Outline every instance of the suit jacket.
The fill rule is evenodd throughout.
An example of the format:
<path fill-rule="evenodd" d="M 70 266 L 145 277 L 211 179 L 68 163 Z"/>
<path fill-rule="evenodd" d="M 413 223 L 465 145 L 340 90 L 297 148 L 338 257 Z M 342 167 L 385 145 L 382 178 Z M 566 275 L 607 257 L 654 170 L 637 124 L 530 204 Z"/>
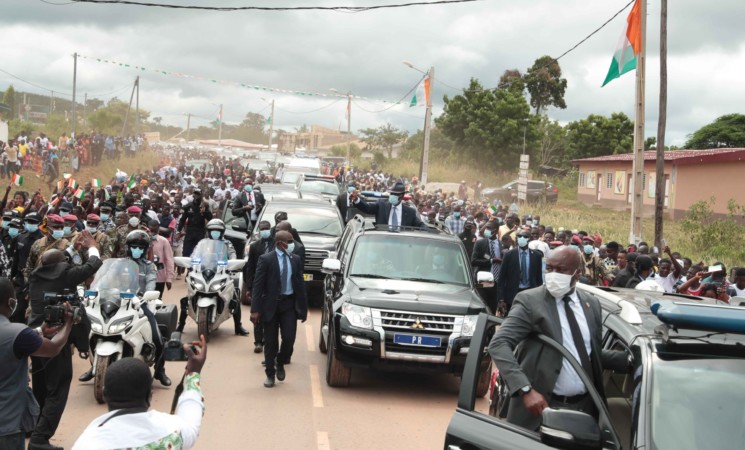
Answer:
<path fill-rule="evenodd" d="M 485 238 L 479 238 L 474 245 L 471 257 L 471 265 L 478 271 L 486 271 L 491 272 L 491 254 L 489 246 L 489 240 Z M 501 253 L 501 243 L 499 239 L 495 239 L 499 245 L 500 253 Z M 498 255 L 494 255 L 501 258 L 501 254 Z M 485 255 L 489 255 L 489 258 L 485 258 Z"/>
<path fill-rule="evenodd" d="M 520 265 L 518 249 L 514 248 L 505 254 L 503 260 L 500 270 L 498 282 L 502 289 L 503 295 L 503 299 L 508 305 L 512 304 L 513 300 L 518 293 L 520 281 Z M 529 255 L 529 274 L 528 279 L 530 288 L 543 285 L 542 272 L 542 257 L 539 251 L 528 249 Z"/>
<path fill-rule="evenodd" d="M 529 335 L 533 333 L 543 334 L 563 345 L 560 320 L 555 298 L 549 293 L 545 285 L 518 293 L 508 316 L 502 324 L 489 345 L 489 352 L 506 384 L 511 397 L 507 417 L 509 422 L 531 429 L 537 429 L 541 421 L 540 416 L 534 416 L 525 408 L 521 397 L 518 392 L 522 387 L 529 385 L 548 400 L 553 391 L 562 366 L 563 358 L 558 352 L 546 346 L 536 339 L 530 339 Z M 596 390 L 604 397 L 602 372 L 603 368 L 625 372 L 628 368 L 628 360 L 625 352 L 602 350 L 602 322 L 601 307 L 597 299 L 592 295 L 577 291 L 580 302 L 583 307 L 591 338 L 591 361 Z"/>
<path fill-rule="evenodd" d="M 247 257 L 247 262 L 244 266 L 243 272 L 244 282 L 248 286 L 252 286 L 256 270 L 259 257 L 274 247 L 273 240 L 268 238 L 266 241 L 266 251 L 264 251 L 265 240 L 260 239 L 249 245 L 249 249 Z"/>
<path fill-rule="evenodd" d="M 243 191 L 233 200 L 231 213 L 235 216 L 245 218 L 248 229 L 250 230 L 252 223 L 250 219 L 251 211 L 244 211 L 241 209 L 249 203 L 248 192 Z M 263 195 L 260 191 L 252 191 L 254 199 L 254 211 L 258 214 L 266 203 Z"/>
<path fill-rule="evenodd" d="M 620 271 L 617 275 L 612 284 L 613 287 L 619 287 L 624 288 L 632 277 L 635 276 L 633 272 L 629 270 L 628 265 L 626 268 Z"/>
<path fill-rule="evenodd" d="M 280 270 L 278 258 L 274 250 L 259 257 L 253 282 L 251 312 L 259 312 L 262 321 L 267 322 L 273 319 L 277 309 L 281 289 Z M 300 257 L 294 254 L 290 254 L 290 262 L 292 269 L 291 281 L 295 298 L 295 309 L 300 320 L 306 320 L 308 308 L 305 283 L 303 279 L 303 269 Z"/>
<path fill-rule="evenodd" d="M 375 224 L 384 225 L 388 224 L 392 205 L 386 200 L 379 200 L 378 202 L 368 203 L 361 199 L 358 203 L 354 205 L 357 209 L 367 214 L 375 215 Z M 413 208 L 402 204 L 402 209 L 401 226 L 406 227 L 418 227 L 426 230 L 427 226 L 422 222 L 417 211 Z"/>
<path fill-rule="evenodd" d="M 337 208 L 339 211 L 341 216 L 345 223 L 348 221 L 347 213 L 349 208 L 354 208 L 354 205 L 348 204 L 347 199 L 349 194 L 346 192 L 342 192 L 337 196 L 336 203 Z"/>

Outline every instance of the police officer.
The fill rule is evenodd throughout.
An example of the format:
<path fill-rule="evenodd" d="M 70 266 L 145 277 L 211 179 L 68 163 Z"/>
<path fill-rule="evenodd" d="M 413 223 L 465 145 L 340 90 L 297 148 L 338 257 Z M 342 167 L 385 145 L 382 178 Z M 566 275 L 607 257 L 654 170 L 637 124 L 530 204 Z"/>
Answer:
<path fill-rule="evenodd" d="M 227 249 L 229 259 L 236 259 L 236 253 L 233 245 L 229 240 L 224 239 L 225 225 L 223 221 L 219 219 L 211 219 L 206 226 L 208 236 L 205 240 L 209 239 L 221 241 Z M 234 297 L 230 302 L 229 307 L 233 313 L 234 327 L 235 334 L 241 336 L 248 336 L 248 331 L 242 325 L 242 318 L 240 302 L 238 300 L 238 291 L 236 288 Z M 180 300 L 181 306 L 179 320 L 177 331 L 183 332 L 187 315 L 187 307 L 188 297 L 184 297 Z"/>
<path fill-rule="evenodd" d="M 196 188 L 193 192 L 193 201 L 184 207 L 178 225 L 177 231 L 182 234 L 185 227 L 186 229 L 183 247 L 183 256 L 191 256 L 192 251 L 205 234 L 206 225 L 213 217 L 209 207 L 206 202 L 203 202 L 201 189 Z"/>
<path fill-rule="evenodd" d="M 10 254 L 10 249 L 13 240 L 9 234 L 9 229 L 11 221 L 16 218 L 20 218 L 18 211 L 12 210 L 8 210 L 3 213 L 2 218 L 2 222 L 0 232 L 0 241 L 8 254 Z"/>
<path fill-rule="evenodd" d="M 25 231 L 20 234 L 16 242 L 16 251 L 14 257 L 11 261 L 11 280 L 14 286 L 16 298 L 18 302 L 16 308 L 11 317 L 11 321 L 17 323 L 26 323 L 25 314 L 28 303 L 26 285 L 24 271 L 33 243 L 45 236 L 39 229 L 39 225 L 41 221 L 40 217 L 37 213 L 33 212 L 26 215 L 24 226 Z"/>

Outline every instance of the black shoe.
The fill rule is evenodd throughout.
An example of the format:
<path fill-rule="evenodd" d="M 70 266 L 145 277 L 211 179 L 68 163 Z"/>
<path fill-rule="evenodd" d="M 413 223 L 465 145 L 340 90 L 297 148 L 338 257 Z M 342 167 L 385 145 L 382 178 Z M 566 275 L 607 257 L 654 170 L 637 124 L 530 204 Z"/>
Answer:
<path fill-rule="evenodd" d="M 162 385 L 166 387 L 171 386 L 172 382 L 170 378 L 169 378 L 166 374 L 164 369 L 154 374 L 154 379 L 159 380 L 161 384 Z"/>
<path fill-rule="evenodd" d="M 241 325 L 239 325 L 235 327 L 235 334 L 241 336 L 248 336 L 249 334 L 249 332 Z"/>
<path fill-rule="evenodd" d="M 50 444 L 48 440 L 38 441 L 30 441 L 28 445 L 28 450 L 64 450 L 63 447 L 57 446 Z"/>
<path fill-rule="evenodd" d="M 184 323 L 179 323 L 176 329 L 179 333 L 183 333 L 183 332 L 185 325 Z"/>
<path fill-rule="evenodd" d="M 284 381 L 286 377 L 284 366 L 280 365 L 277 368 L 276 378 L 280 381 Z"/>
<path fill-rule="evenodd" d="M 264 387 L 269 388 L 270 388 L 274 387 L 275 383 L 275 380 L 273 376 L 267 376 L 267 377 L 264 382 Z"/>
<path fill-rule="evenodd" d="M 254 353 L 262 353 L 263 351 L 263 344 L 257 343 L 256 342 L 254 349 Z"/>
<path fill-rule="evenodd" d="M 79 381 L 81 382 L 85 382 L 89 381 L 94 378 L 93 369 L 92 367 L 91 369 L 86 372 L 79 377 Z"/>

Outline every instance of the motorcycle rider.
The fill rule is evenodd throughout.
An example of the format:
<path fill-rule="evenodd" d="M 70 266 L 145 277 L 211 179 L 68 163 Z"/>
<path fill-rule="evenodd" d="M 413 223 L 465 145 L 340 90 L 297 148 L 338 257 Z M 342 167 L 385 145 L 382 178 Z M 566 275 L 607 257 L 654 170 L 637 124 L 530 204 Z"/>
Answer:
<path fill-rule="evenodd" d="M 233 245 L 229 240 L 224 239 L 225 225 L 221 219 L 212 219 L 207 224 L 206 228 L 208 237 L 204 239 L 219 240 L 226 246 L 229 259 L 236 259 L 236 253 Z M 233 317 L 235 330 L 235 334 L 241 336 L 248 336 L 248 331 L 242 325 L 242 317 L 240 303 L 236 298 L 231 299 L 229 307 L 233 313 Z M 180 310 L 179 321 L 177 331 L 183 332 L 187 315 L 188 301 L 188 297 L 183 297 L 180 301 Z"/>

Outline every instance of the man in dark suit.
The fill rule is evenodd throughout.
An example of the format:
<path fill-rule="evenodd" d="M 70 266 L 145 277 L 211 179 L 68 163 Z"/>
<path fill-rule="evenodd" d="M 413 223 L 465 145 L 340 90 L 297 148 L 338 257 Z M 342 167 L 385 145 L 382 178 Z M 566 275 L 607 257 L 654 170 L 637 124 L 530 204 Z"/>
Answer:
<path fill-rule="evenodd" d="M 296 238 L 295 233 L 297 233 L 292 227 L 291 223 L 287 220 L 280 222 L 275 227 L 276 231 L 286 231 L 292 235 L 292 240 L 294 243 L 294 247 L 292 253 L 300 257 L 301 263 L 301 267 L 304 267 L 306 258 L 304 245 Z"/>
<path fill-rule="evenodd" d="M 297 320 L 306 321 L 308 309 L 306 291 L 300 258 L 292 252 L 294 245 L 292 235 L 285 231 L 277 231 L 275 238 L 275 250 L 259 257 L 252 291 L 251 320 L 255 323 L 260 321 L 263 325 L 265 345 L 264 350 L 266 379 L 263 385 L 268 388 L 275 386 L 275 377 L 282 382 L 286 376 L 284 366 L 291 358 L 297 330 Z M 281 347 L 279 343 L 279 335 L 280 331 L 282 336 Z"/>
<path fill-rule="evenodd" d="M 528 248 L 528 243 L 530 239 L 530 233 L 526 230 L 520 230 L 517 234 L 517 247 L 507 252 L 504 256 L 500 270 L 499 277 L 499 283 L 503 296 L 502 300 L 505 304 L 505 309 L 508 313 L 516 294 L 521 291 L 539 286 L 543 284 L 542 269 L 542 256 L 540 252 Z"/>
<path fill-rule="evenodd" d="M 233 201 L 232 206 L 232 212 L 233 216 L 245 218 L 248 232 L 250 234 L 254 224 L 258 217 L 259 213 L 266 203 L 263 194 L 259 191 L 254 191 L 253 186 L 254 182 L 252 178 L 245 178 L 243 190 Z"/>
<path fill-rule="evenodd" d="M 475 271 L 489 271 L 494 275 L 494 287 L 480 289 L 485 302 L 492 312 L 496 312 L 497 305 L 499 296 L 498 281 L 502 260 L 502 247 L 498 235 L 499 224 L 496 220 L 492 219 L 485 224 L 484 233 L 484 237 L 477 240 L 473 247 L 473 251 L 471 257 L 471 263 Z"/>
<path fill-rule="evenodd" d="M 599 393 L 604 397 L 602 368 L 625 372 L 629 370 L 629 356 L 624 352 L 602 350 L 602 325 L 601 306 L 596 298 L 574 289 L 581 273 L 579 252 L 569 247 L 560 247 L 551 253 L 546 266 L 546 285 L 518 293 L 513 308 L 491 341 L 489 351 L 505 383 L 510 396 L 506 421 L 535 431 L 541 425 L 541 413 L 545 408 L 578 410 L 597 417 L 596 407 L 579 375 L 559 353 L 529 336 L 534 333 L 546 335 L 564 346 L 579 362 Z"/>
<path fill-rule="evenodd" d="M 270 229 L 271 225 L 269 221 L 264 220 L 259 223 L 259 229 L 260 239 L 249 245 L 249 249 L 247 257 L 247 264 L 244 265 L 243 272 L 245 293 L 242 303 L 247 305 L 251 305 L 251 292 L 256 271 L 258 260 L 260 256 L 269 252 L 274 249 L 274 244 Z M 262 353 L 264 345 L 264 332 L 262 322 L 254 322 L 254 353 Z"/>
<path fill-rule="evenodd" d="M 337 208 L 339 211 L 341 216 L 345 223 L 349 222 L 350 217 L 347 216 L 349 212 L 350 208 L 354 209 L 353 201 L 351 198 L 351 194 L 356 191 L 356 183 L 354 180 L 350 180 L 347 186 L 347 191 L 341 193 L 337 196 L 336 203 Z"/>
<path fill-rule="evenodd" d="M 418 227 L 426 230 L 427 226 L 422 222 L 416 209 L 402 204 L 402 200 L 405 192 L 405 185 L 401 182 L 396 182 L 389 192 L 389 197 L 387 201 L 383 200 L 373 203 L 368 203 L 361 200 L 356 191 L 350 195 L 353 201 L 354 206 L 362 212 L 368 214 L 375 215 L 375 223 L 378 225 L 388 225 L 392 227 Z"/>

